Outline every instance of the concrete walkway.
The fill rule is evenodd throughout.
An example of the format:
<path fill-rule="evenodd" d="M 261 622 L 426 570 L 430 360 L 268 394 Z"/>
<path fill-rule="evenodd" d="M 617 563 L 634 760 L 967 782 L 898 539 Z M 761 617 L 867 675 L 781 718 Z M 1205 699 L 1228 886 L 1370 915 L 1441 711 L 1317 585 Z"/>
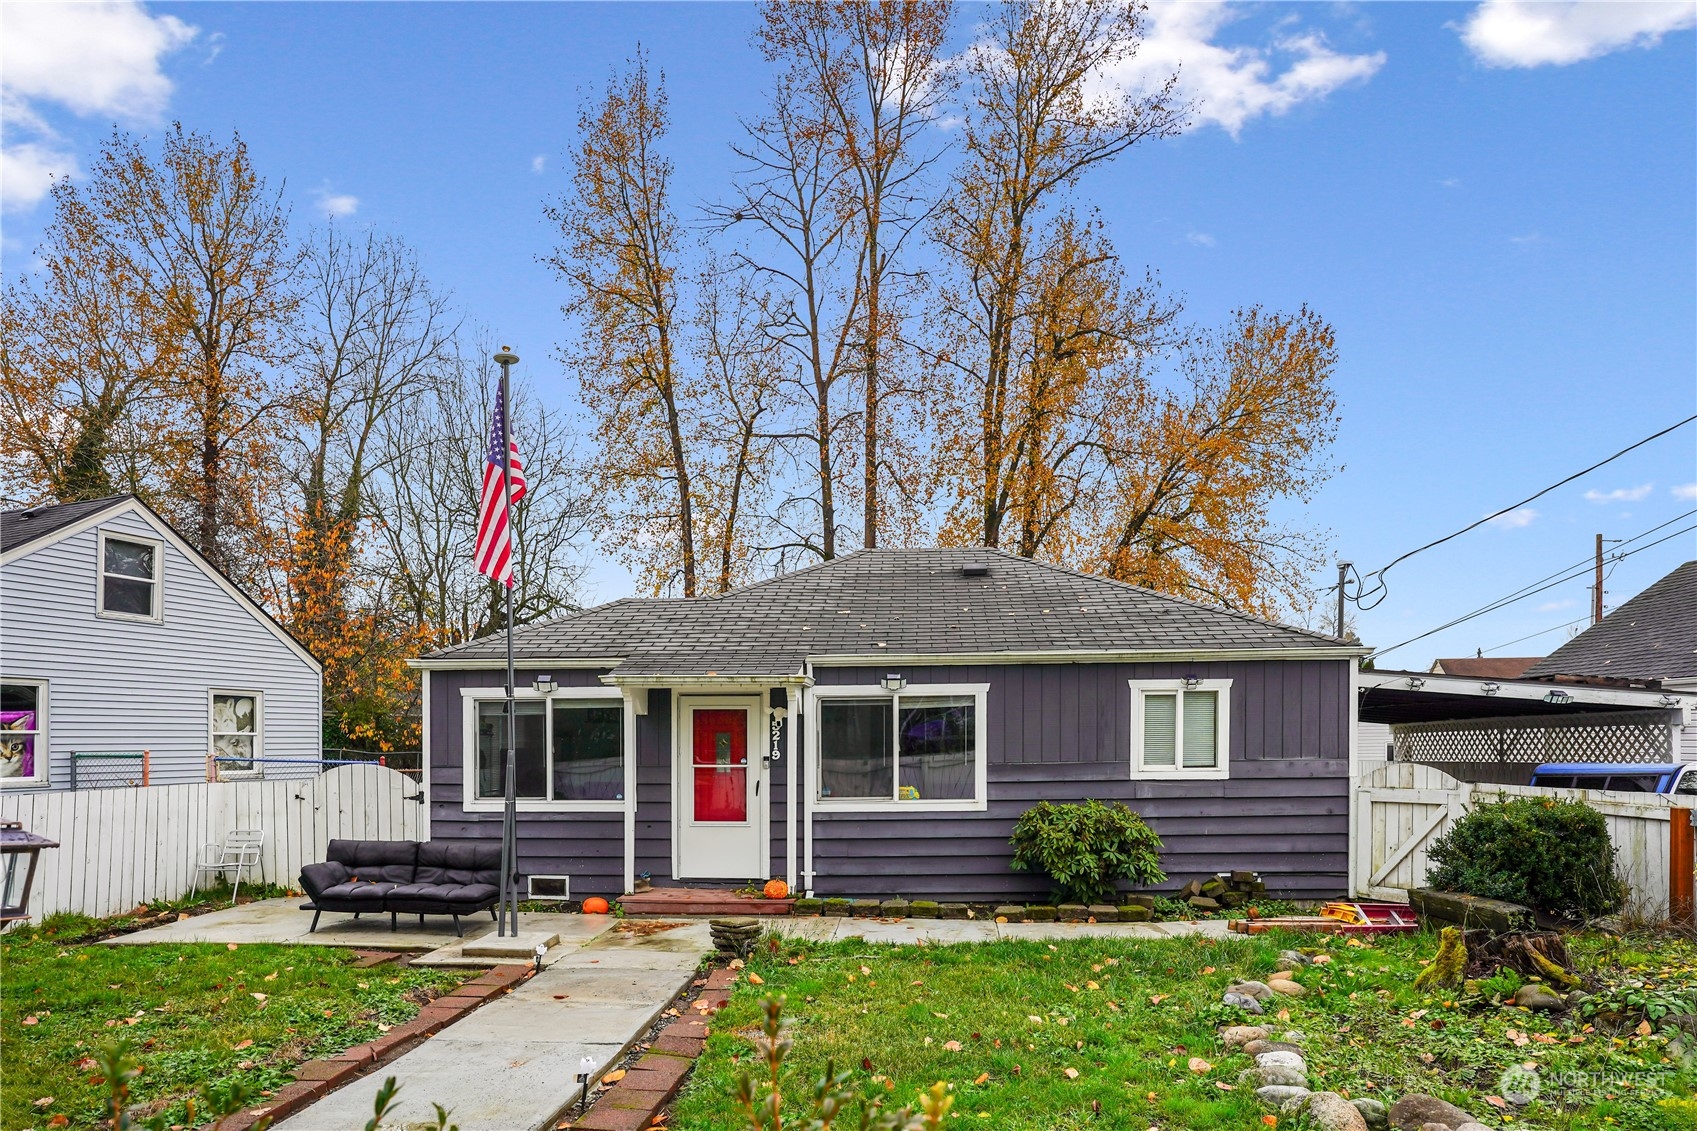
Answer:
<path fill-rule="evenodd" d="M 597 1076 L 651 1026 L 673 998 L 693 980 L 701 958 L 712 950 L 706 922 L 679 923 L 664 930 L 605 930 L 587 944 L 557 956 L 552 964 L 504 997 L 487 1004 L 398 1058 L 279 1124 L 279 1131 L 360 1131 L 372 1115 L 374 1095 L 385 1077 L 395 1076 L 402 1087 L 398 1104 L 385 1127 L 402 1128 L 432 1118 L 434 1102 L 448 1108 L 461 1131 L 544 1131 L 576 1096 L 580 1058 L 590 1056 Z"/>
<path fill-rule="evenodd" d="M 999 923 L 983 920 L 888 920 L 842 917 L 821 918 L 772 919 L 768 928 L 784 935 L 818 941 L 857 939 L 878 943 L 944 945 L 958 943 L 979 943 L 1009 940 L 1054 940 L 1077 938 L 1156 939 L 1196 936 L 1223 938 L 1229 933 L 1226 920 L 1207 920 L 1152 923 Z"/>

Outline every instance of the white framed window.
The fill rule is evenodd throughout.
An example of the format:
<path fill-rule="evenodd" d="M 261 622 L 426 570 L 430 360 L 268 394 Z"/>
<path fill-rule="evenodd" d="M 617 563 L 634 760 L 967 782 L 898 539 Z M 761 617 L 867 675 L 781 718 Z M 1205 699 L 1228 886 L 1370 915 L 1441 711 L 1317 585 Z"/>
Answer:
<path fill-rule="evenodd" d="M 816 808 L 823 811 L 944 810 L 985 810 L 987 793 L 986 702 L 988 684 L 964 685 L 916 685 L 893 691 L 878 687 L 816 687 L 809 693 L 814 700 L 810 729 Z"/>
<path fill-rule="evenodd" d="M 219 779 L 262 776 L 263 738 L 263 696 L 261 692 L 220 690 L 209 692 L 209 747 L 215 760 L 215 769 Z"/>
<path fill-rule="evenodd" d="M 625 699 L 616 687 L 561 688 L 545 695 L 530 688 L 515 688 L 515 789 L 518 808 L 528 811 L 623 811 L 626 807 L 627 720 Z M 501 689 L 462 689 L 464 721 L 464 808 L 469 811 L 499 811 L 504 805 L 506 732 L 506 698 Z"/>
<path fill-rule="evenodd" d="M 163 544 L 157 540 L 102 532 L 99 541 L 99 581 L 96 610 L 101 617 L 156 622 L 162 620 L 162 576 Z"/>
<path fill-rule="evenodd" d="M 1219 779 L 1229 778 L 1229 731 L 1231 679 L 1183 679 L 1179 680 L 1129 681 L 1132 693 L 1131 773 L 1134 778 Z"/>
<path fill-rule="evenodd" d="M 6 678 L 0 685 L 0 786 L 39 787 L 49 784 L 48 709 L 48 685 L 46 681 Z"/>

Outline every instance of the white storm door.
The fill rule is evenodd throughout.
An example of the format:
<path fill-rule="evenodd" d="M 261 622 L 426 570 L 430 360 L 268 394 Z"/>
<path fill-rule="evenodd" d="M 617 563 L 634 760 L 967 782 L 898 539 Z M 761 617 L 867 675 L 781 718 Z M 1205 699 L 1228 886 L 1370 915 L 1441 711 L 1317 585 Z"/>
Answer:
<path fill-rule="evenodd" d="M 681 698 L 675 747 L 675 819 L 677 878 L 751 880 L 763 878 L 761 842 L 765 826 L 761 784 L 763 764 L 758 732 L 760 701 L 756 698 L 686 698 Z"/>

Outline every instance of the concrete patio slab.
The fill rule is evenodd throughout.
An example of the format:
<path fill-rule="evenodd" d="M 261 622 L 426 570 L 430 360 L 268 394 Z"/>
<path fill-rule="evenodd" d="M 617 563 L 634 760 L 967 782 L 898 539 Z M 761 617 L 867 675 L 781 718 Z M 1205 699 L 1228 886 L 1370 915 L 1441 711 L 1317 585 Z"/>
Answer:
<path fill-rule="evenodd" d="M 586 944 L 567 951 L 551 966 L 384 1067 L 352 1083 L 278 1125 L 278 1131 L 359 1131 L 371 1117 L 373 1099 L 384 1078 L 393 1075 L 402 1086 L 400 1101 L 386 1128 L 400 1129 L 430 1119 L 434 1102 L 451 1109 L 461 1131 L 545 1131 L 578 1094 L 575 1078 L 581 1058 L 590 1057 L 597 1077 L 649 1028 L 674 997 L 693 980 L 700 961 L 712 948 L 707 922 L 694 922 L 656 933 L 607 929 Z"/>
<path fill-rule="evenodd" d="M 769 928 L 785 936 L 823 942 L 850 939 L 879 943 L 944 945 L 1018 939 L 1051 941 L 1070 938 L 1152 939 L 1192 936 L 1223 937 L 1229 932 L 1225 920 L 1181 921 L 1157 923 L 999 923 L 983 920 L 884 920 L 841 918 L 773 919 Z"/>

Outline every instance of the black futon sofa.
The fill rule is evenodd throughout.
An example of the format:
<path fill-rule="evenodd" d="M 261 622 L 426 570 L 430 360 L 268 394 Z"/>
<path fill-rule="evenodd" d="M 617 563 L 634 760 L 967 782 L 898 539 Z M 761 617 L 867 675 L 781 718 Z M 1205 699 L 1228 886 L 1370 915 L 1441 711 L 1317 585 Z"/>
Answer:
<path fill-rule="evenodd" d="M 494 908 L 499 901 L 501 845 L 487 842 L 473 843 L 347 840 L 330 840 L 327 861 L 303 866 L 300 884 L 310 900 L 301 909 L 315 912 L 311 930 L 315 931 L 322 912 L 388 912 L 394 930 L 398 913 L 418 914 L 422 925 L 425 914 L 452 915 L 457 935 L 461 932 L 459 917 Z"/>

